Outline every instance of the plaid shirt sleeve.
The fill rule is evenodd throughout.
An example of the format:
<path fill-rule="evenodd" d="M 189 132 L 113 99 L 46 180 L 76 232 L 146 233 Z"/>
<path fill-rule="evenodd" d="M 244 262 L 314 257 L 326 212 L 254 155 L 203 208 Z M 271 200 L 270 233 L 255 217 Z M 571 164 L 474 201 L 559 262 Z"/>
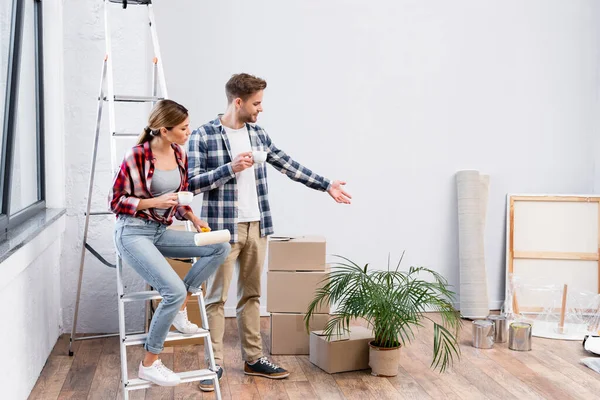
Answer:
<path fill-rule="evenodd" d="M 303 166 L 294 160 L 282 150 L 276 147 L 271 140 L 269 136 L 264 130 L 260 129 L 263 139 L 269 150 L 267 160 L 273 167 L 293 180 L 301 183 L 310 188 L 321 191 L 325 191 L 329 190 L 331 184 L 329 179 L 316 174 L 309 169 Z"/>
<path fill-rule="evenodd" d="M 188 173 L 189 190 L 197 194 L 211 190 L 221 186 L 235 176 L 230 162 L 222 165 L 212 170 L 207 171 L 208 145 L 204 126 L 192 132 L 188 141 L 188 160 L 189 164 Z"/>
<path fill-rule="evenodd" d="M 133 152 L 129 151 L 125 157 L 114 179 L 113 184 L 109 198 L 111 211 L 116 214 L 122 214 L 135 215 L 140 199 L 133 196 L 134 192 L 132 170 L 136 175 L 138 170 L 135 162 L 135 158 Z"/>

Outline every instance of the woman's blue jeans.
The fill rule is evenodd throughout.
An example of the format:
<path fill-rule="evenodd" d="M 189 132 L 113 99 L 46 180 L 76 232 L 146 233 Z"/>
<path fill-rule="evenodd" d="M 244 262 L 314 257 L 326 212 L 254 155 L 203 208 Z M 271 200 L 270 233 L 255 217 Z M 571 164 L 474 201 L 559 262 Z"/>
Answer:
<path fill-rule="evenodd" d="M 189 292 L 193 293 L 199 291 L 202 283 L 217 270 L 229 253 L 231 248 L 229 243 L 218 244 L 203 246 L 197 246 L 194 241 L 195 232 L 190 232 L 167 229 L 167 226 L 154 221 L 119 214 L 115 228 L 114 239 L 117 250 L 123 260 L 137 272 L 144 280 L 158 291 L 163 298 L 156 310 L 152 319 L 145 345 L 146 350 L 157 355 L 164 349 L 164 341 L 176 316 Z M 179 258 L 188 258 L 197 257 L 198 261 L 192 265 L 190 270 L 183 280 L 177 274 L 164 257 Z"/>

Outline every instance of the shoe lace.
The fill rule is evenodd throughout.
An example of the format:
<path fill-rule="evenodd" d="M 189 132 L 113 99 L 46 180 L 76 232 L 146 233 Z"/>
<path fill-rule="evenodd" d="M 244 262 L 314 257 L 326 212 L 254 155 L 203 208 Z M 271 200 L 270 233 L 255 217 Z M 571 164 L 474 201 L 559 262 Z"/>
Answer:
<path fill-rule="evenodd" d="M 278 365 L 271 362 L 265 357 L 263 357 L 259 359 L 259 361 L 260 363 L 268 366 L 274 369 L 278 369 L 279 367 Z"/>
<path fill-rule="evenodd" d="M 191 327 L 192 323 L 188 317 L 187 308 L 188 307 L 184 308 L 183 313 L 184 319 L 184 323 L 189 327 Z"/>
<path fill-rule="evenodd" d="M 161 360 L 158 360 L 156 364 L 156 369 L 165 377 L 169 377 L 167 376 L 173 373 L 173 372 L 163 364 Z"/>

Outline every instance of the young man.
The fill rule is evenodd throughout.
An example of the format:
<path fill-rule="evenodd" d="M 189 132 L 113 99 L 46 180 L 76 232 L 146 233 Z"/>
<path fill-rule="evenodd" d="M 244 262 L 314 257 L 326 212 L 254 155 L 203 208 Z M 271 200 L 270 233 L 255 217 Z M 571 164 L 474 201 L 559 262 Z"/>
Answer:
<path fill-rule="evenodd" d="M 239 278 L 237 284 L 238 301 L 236 310 L 245 374 L 277 379 L 288 377 L 289 372 L 271 362 L 263 355 L 260 327 L 261 274 L 267 246 L 267 236 L 274 232 L 268 199 L 266 163 L 254 163 L 252 151 L 266 151 L 268 163 L 291 179 L 316 190 L 325 191 L 338 203 L 350 204 L 351 196 L 342 189 L 346 182 L 336 181 L 332 182 L 301 165 L 275 146 L 266 132 L 255 124 L 262 109 L 263 92 L 267 85 L 262 79 L 243 73 L 232 76 L 225 86 L 228 105 L 225 114 L 195 130 L 188 140 L 188 178 L 190 190 L 197 194 L 205 191 L 200 218 L 205 219 L 213 230 L 227 229 L 232 233 L 231 251 L 224 263 L 207 281 L 206 304 L 215 360 L 218 365 L 223 365 L 224 308 L 236 261 L 239 261 Z M 200 382 L 200 388 L 205 391 L 213 390 L 212 381 L 208 380 Z M 223 375 L 221 367 L 217 374 Z"/>

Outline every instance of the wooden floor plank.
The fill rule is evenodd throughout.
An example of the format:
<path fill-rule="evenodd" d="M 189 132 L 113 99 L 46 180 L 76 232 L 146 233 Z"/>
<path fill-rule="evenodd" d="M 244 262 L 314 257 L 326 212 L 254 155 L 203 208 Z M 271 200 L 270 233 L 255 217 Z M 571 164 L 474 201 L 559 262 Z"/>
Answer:
<path fill-rule="evenodd" d="M 266 400 L 289 400 L 284 384 L 283 380 L 263 379 L 256 379 L 255 384 L 258 390 L 261 399 Z"/>
<path fill-rule="evenodd" d="M 390 399 L 388 400 L 398 399 L 402 397 L 396 387 L 391 383 L 389 379 L 382 377 L 373 376 L 368 372 L 358 372 L 360 378 L 366 385 L 372 395 L 374 399 Z"/>
<path fill-rule="evenodd" d="M 345 399 L 336 381 L 333 376 L 325 372 L 310 362 L 307 356 L 296 356 L 298 362 L 311 386 L 319 399 L 326 400 L 332 400 Z"/>
<path fill-rule="evenodd" d="M 174 366 L 174 372 L 180 372 L 194 370 L 205 368 L 200 366 L 200 361 L 198 355 L 198 346 L 173 346 Z M 199 400 L 204 398 L 202 392 L 198 390 L 198 382 L 189 382 L 187 383 L 182 383 L 174 387 L 174 393 L 175 399 L 197 399 Z"/>
<path fill-rule="evenodd" d="M 120 368 L 119 337 L 105 339 L 102 354 L 98 363 L 90 389 L 89 400 L 111 400 L 115 399 L 119 390 L 119 386 L 121 377 Z"/>
<path fill-rule="evenodd" d="M 251 383 L 245 384 L 230 384 L 229 389 L 231 394 L 231 398 L 235 400 L 260 400 L 260 395 L 257 388 L 255 384 Z"/>
<path fill-rule="evenodd" d="M 419 400 L 421 399 L 426 400 L 432 398 L 407 370 L 400 366 L 398 374 L 396 377 L 387 378 L 391 385 L 397 390 L 399 399 L 414 400 Z"/>
<path fill-rule="evenodd" d="M 74 358 L 67 355 L 56 355 L 50 357 L 45 365 L 39 378 L 30 394 L 29 399 L 41 399 L 52 400 L 57 399 L 71 368 Z"/>
<path fill-rule="evenodd" d="M 83 340 L 75 355 L 69 372 L 58 397 L 60 399 L 70 399 L 87 398 L 89 393 L 90 389 L 101 355 L 105 339 Z"/>
<path fill-rule="evenodd" d="M 561 365 L 561 371 L 589 390 L 600 394 L 600 374 L 594 371 L 581 363 L 581 358 L 593 357 L 593 355 L 585 351 L 580 341 L 574 341 L 562 342 L 561 345 L 557 345 L 558 341 L 550 339 L 545 339 L 537 338 L 536 342 L 544 351 L 531 353 L 541 360 L 553 365 Z"/>
<path fill-rule="evenodd" d="M 485 389 L 481 390 L 463 376 L 460 372 L 460 363 L 447 369 L 444 373 L 438 374 L 441 384 L 448 387 L 462 399 L 488 399 Z M 425 330 L 427 328 L 422 328 L 417 335 L 417 338 L 404 349 L 410 358 L 414 358 L 420 360 L 424 365 L 430 366 L 432 359 L 433 335 L 432 331 Z"/>
<path fill-rule="evenodd" d="M 309 382 L 306 380 L 304 381 L 284 381 L 283 383 L 287 394 L 290 400 L 318 400 L 318 396 L 317 396 Z"/>

